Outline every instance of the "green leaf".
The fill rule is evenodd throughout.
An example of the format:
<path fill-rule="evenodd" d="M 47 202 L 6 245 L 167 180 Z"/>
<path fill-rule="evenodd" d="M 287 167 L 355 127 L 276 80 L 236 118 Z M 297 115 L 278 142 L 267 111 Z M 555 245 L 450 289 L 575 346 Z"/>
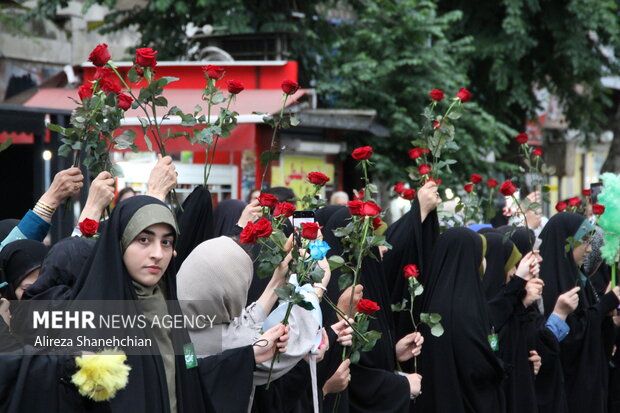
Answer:
<path fill-rule="evenodd" d="M 359 362 L 360 358 L 360 352 L 358 351 L 356 351 L 352 353 L 349 358 L 351 363 L 352 364 L 356 364 Z"/>
<path fill-rule="evenodd" d="M 430 320 L 430 315 L 427 313 L 421 313 L 420 316 L 420 321 L 426 324 L 429 324 Z"/>
<path fill-rule="evenodd" d="M 140 78 L 136 70 L 135 66 L 132 66 L 127 73 L 128 80 L 132 83 L 134 83 L 138 82 Z"/>
<path fill-rule="evenodd" d="M 114 138 L 114 143 L 115 149 L 121 150 L 126 149 L 131 147 L 136 136 L 136 134 L 133 130 L 127 129 L 123 131 L 123 133 Z"/>
<path fill-rule="evenodd" d="M 153 151 L 152 144 L 147 134 L 145 132 L 144 136 L 144 140 L 146 144 L 149 151 L 151 152 Z"/>
<path fill-rule="evenodd" d="M 403 298 L 402 302 L 397 304 L 392 304 L 391 307 L 392 311 L 395 312 L 399 312 L 407 310 L 406 304 L 407 306 L 408 300 L 405 298 Z"/>
<path fill-rule="evenodd" d="M 59 147 L 58 152 L 59 156 L 67 157 L 72 153 L 72 149 L 71 145 L 67 144 L 64 144 Z"/>
<path fill-rule="evenodd" d="M 280 152 L 275 152 L 265 151 L 267 152 L 263 152 L 260 156 L 260 164 L 263 168 L 270 164 L 270 162 L 275 160 L 279 160 L 280 156 Z"/>
<path fill-rule="evenodd" d="M 0 152 L 1 152 L 7 149 L 12 143 L 12 138 L 8 137 L 4 142 L 0 143 Z"/>
<path fill-rule="evenodd" d="M 68 136 L 66 134 L 66 129 L 60 125 L 49 123 L 47 126 L 47 128 L 51 131 L 56 132 L 64 136 Z"/>
<path fill-rule="evenodd" d="M 440 314 L 436 313 L 431 313 L 430 315 L 430 319 L 431 323 L 435 324 L 440 322 L 442 318 Z"/>
<path fill-rule="evenodd" d="M 110 173 L 115 177 L 124 177 L 123 171 L 121 167 L 119 165 L 115 164 L 113 165 L 112 165 L 110 169 Z"/>
<path fill-rule="evenodd" d="M 300 120 L 293 115 L 291 113 L 290 118 L 290 120 L 289 121 L 291 126 L 296 126 L 300 124 Z"/>
<path fill-rule="evenodd" d="M 343 266 L 345 263 L 344 259 L 341 256 L 335 255 L 332 256 L 327 259 L 330 267 L 330 270 L 333 271 Z"/>
<path fill-rule="evenodd" d="M 157 96 L 153 101 L 156 106 L 164 107 L 168 106 L 168 102 L 166 98 L 162 96 Z"/>
<path fill-rule="evenodd" d="M 431 334 L 435 337 L 439 337 L 443 335 L 444 331 L 444 329 L 441 324 L 437 324 L 432 327 L 431 328 Z"/>
<path fill-rule="evenodd" d="M 462 112 L 458 111 L 453 111 L 448 114 L 448 118 L 455 120 L 461 118 L 462 114 Z"/>
<path fill-rule="evenodd" d="M 224 102 L 228 99 L 221 93 L 216 93 L 211 99 L 211 104 L 216 105 Z"/>
<path fill-rule="evenodd" d="M 339 278 L 338 281 L 339 290 L 342 291 L 344 290 L 353 284 L 353 277 L 351 273 L 342 273 Z"/>
<path fill-rule="evenodd" d="M 179 80 L 180 79 L 176 77 L 167 76 L 159 78 L 152 84 L 156 84 L 156 87 L 163 87 L 168 85 Z"/>

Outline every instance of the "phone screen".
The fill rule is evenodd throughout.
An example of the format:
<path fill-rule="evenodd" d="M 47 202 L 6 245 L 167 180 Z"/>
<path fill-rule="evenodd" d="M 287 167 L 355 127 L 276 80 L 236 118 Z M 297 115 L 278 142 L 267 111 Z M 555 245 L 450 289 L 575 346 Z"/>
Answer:
<path fill-rule="evenodd" d="M 301 245 L 301 241 L 299 233 L 301 229 L 301 223 L 315 223 L 314 211 L 295 211 L 292 218 L 293 218 L 292 222 L 295 229 L 295 238 L 297 241 L 298 245 Z"/>
<path fill-rule="evenodd" d="M 591 193 L 591 199 L 593 204 L 598 203 L 598 197 L 599 195 L 602 191 L 602 183 L 592 183 L 590 187 Z"/>

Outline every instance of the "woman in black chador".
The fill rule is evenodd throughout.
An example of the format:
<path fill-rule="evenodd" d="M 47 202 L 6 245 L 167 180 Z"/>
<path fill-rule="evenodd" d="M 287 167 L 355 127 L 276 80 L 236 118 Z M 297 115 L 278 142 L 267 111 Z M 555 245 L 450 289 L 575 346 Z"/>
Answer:
<path fill-rule="evenodd" d="M 610 341 L 608 335 L 613 335 L 613 327 L 610 313 L 618 304 L 619 288 L 613 290 L 602 296 L 598 295 L 589 279 L 580 270 L 585 255 L 590 252 L 589 240 L 594 230 L 591 224 L 578 214 L 563 212 L 551 218 L 540 235 L 542 242 L 540 251 L 543 259 L 541 266 L 541 277 L 544 281 L 543 299 L 546 316 L 552 312 L 558 296 L 576 286 L 580 287 L 579 296 L 579 305 L 574 313 L 565 318 L 570 330 L 567 337 L 560 343 L 560 355 L 564 378 L 568 410 L 572 413 L 606 413 L 608 374 L 607 367 L 611 349 L 605 348 L 605 343 Z"/>
<path fill-rule="evenodd" d="M 481 281 L 484 268 L 484 240 L 482 236 L 466 228 L 450 228 L 438 238 L 431 260 L 421 307 L 422 312 L 441 314 L 444 334 L 434 338 L 424 324 L 421 330 L 427 341 L 419 362 L 420 372 L 423 377 L 423 391 L 416 403 L 418 412 L 449 413 L 475 413 L 488 412 L 505 413 L 505 403 L 502 388 L 503 370 L 489 342 L 492 331 Z"/>
<path fill-rule="evenodd" d="M 182 314 L 176 298 L 176 281 L 173 271 L 168 271 L 178 233 L 174 215 L 163 203 L 149 196 L 136 196 L 125 201 L 116 208 L 95 247 L 90 260 L 79 277 L 73 291 L 73 300 L 123 300 L 132 313 L 145 315 L 149 320 Z M 199 360 L 197 366 L 188 365 L 183 357 L 184 347 L 191 342 L 185 329 L 167 329 L 163 327 L 131 331 L 141 338 L 149 338 L 154 343 L 153 350 L 144 355 L 128 355 L 127 363 L 131 366 L 128 384 L 110 403 L 112 411 L 139 413 L 171 412 L 242 411 L 247 409 L 252 388 L 252 375 L 256 362 L 264 359 L 263 348 L 248 346 L 227 351 L 219 355 Z M 272 354 L 275 337 L 266 337 Z"/>

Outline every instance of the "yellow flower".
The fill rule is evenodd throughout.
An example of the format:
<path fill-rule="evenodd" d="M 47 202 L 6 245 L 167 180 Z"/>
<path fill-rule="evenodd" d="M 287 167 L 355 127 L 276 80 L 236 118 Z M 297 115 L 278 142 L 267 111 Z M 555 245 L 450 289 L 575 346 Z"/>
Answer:
<path fill-rule="evenodd" d="M 96 401 L 105 401 L 114 398 L 118 390 L 122 389 L 127 385 L 129 372 L 132 368 L 124 363 L 127 358 L 124 352 L 116 350 L 106 349 L 97 354 L 76 357 L 76 363 L 79 369 L 72 377 L 72 383 L 76 385 L 81 395 L 92 399 Z"/>

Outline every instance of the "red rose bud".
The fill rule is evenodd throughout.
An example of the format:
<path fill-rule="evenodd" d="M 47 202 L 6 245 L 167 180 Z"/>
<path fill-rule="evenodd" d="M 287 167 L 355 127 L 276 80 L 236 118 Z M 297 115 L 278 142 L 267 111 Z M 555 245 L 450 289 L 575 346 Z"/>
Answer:
<path fill-rule="evenodd" d="M 256 233 L 257 237 L 262 238 L 269 237 L 273 231 L 271 223 L 268 219 L 264 218 L 262 218 L 255 223 L 254 224 L 254 229 Z"/>
<path fill-rule="evenodd" d="M 224 74 L 225 73 L 225 69 L 219 66 L 215 65 L 209 65 L 207 66 L 202 68 L 203 72 L 208 76 L 206 77 L 217 80 L 221 78 Z"/>
<path fill-rule="evenodd" d="M 473 184 L 471 183 L 469 183 L 464 186 L 464 190 L 468 193 L 471 193 L 473 189 Z"/>
<path fill-rule="evenodd" d="M 259 203 L 261 206 L 268 207 L 272 209 L 279 203 L 278 199 L 274 196 L 270 194 L 265 193 L 261 193 L 258 198 Z"/>
<path fill-rule="evenodd" d="M 360 189 L 356 194 L 354 198 L 356 200 L 363 201 L 365 192 L 364 191 L 363 189 Z"/>
<path fill-rule="evenodd" d="M 89 238 L 93 236 L 97 233 L 99 223 L 97 221 L 87 218 L 86 218 L 81 222 L 78 224 L 79 228 L 81 232 L 84 236 Z"/>
<path fill-rule="evenodd" d="M 310 172 L 307 177 L 309 182 L 313 184 L 322 186 L 326 184 L 331 179 L 324 174 L 320 172 Z"/>
<path fill-rule="evenodd" d="M 440 90 L 436 89 L 432 89 L 428 96 L 430 96 L 432 100 L 439 101 L 443 100 L 444 98 L 444 92 Z"/>
<path fill-rule="evenodd" d="M 242 82 L 235 80 L 228 80 L 227 82 L 227 86 L 228 92 L 235 95 L 240 93 L 240 92 L 244 90 L 244 86 Z"/>
<path fill-rule="evenodd" d="M 525 133 L 519 133 L 515 138 L 518 144 L 526 144 L 528 141 L 528 135 Z"/>
<path fill-rule="evenodd" d="M 363 299 L 360 299 L 357 305 L 357 311 L 364 314 L 371 315 L 375 313 L 376 311 L 380 310 L 380 308 L 376 302 L 366 299 L 361 298 Z"/>
<path fill-rule="evenodd" d="M 409 200 L 413 200 L 415 197 L 415 190 L 413 189 L 405 189 L 402 193 L 401 195 L 404 199 Z"/>
<path fill-rule="evenodd" d="M 278 203 L 274 210 L 273 215 L 277 217 L 278 216 L 285 215 L 283 216 L 289 217 L 293 215 L 293 213 L 296 209 L 296 208 L 293 204 L 286 202 L 281 202 L 279 203 Z"/>
<path fill-rule="evenodd" d="M 356 200 L 352 200 L 354 201 L 348 201 L 347 206 L 351 215 L 360 215 L 362 209 L 363 203 L 364 202 Z"/>
<path fill-rule="evenodd" d="M 535 148 L 533 151 L 533 155 L 538 157 L 542 156 L 543 152 L 544 151 L 540 148 Z"/>
<path fill-rule="evenodd" d="M 405 189 L 405 184 L 402 182 L 398 182 L 398 183 L 394 185 L 393 190 L 396 194 L 402 194 Z"/>
<path fill-rule="evenodd" d="M 410 277 L 417 278 L 419 275 L 419 271 L 416 265 L 412 264 L 408 264 L 410 265 L 406 265 L 403 269 L 404 277 L 407 278 L 412 278 Z"/>
<path fill-rule="evenodd" d="M 463 88 L 461 88 L 457 94 L 456 97 L 460 99 L 462 103 L 469 102 L 471 99 L 471 94 L 467 89 Z"/>
<path fill-rule="evenodd" d="M 318 223 L 301 223 L 302 230 L 301 235 L 304 238 L 310 240 L 314 240 L 316 239 L 318 235 L 318 231 L 322 228 Z"/>
<path fill-rule="evenodd" d="M 361 207 L 360 215 L 365 216 L 375 216 L 381 213 L 382 209 L 372 201 L 367 201 L 369 202 L 364 202 Z"/>
<path fill-rule="evenodd" d="M 258 236 L 254 223 L 250 221 L 246 225 L 242 231 L 239 239 L 240 243 L 247 244 L 252 244 L 257 242 Z"/>
<path fill-rule="evenodd" d="M 365 147 L 356 148 L 352 153 L 352 157 L 357 160 L 365 160 L 369 159 L 372 155 L 373 154 L 372 149 L 373 148 L 369 146 L 365 146 Z"/>
<path fill-rule="evenodd" d="M 561 201 L 556 204 L 555 209 L 559 212 L 561 212 L 567 209 L 567 203 L 562 201 Z"/>
<path fill-rule="evenodd" d="M 482 182 L 483 181 L 482 177 L 478 174 L 474 174 L 476 173 L 472 174 L 471 173 L 470 180 L 473 184 L 478 184 Z"/>
<path fill-rule="evenodd" d="M 581 199 L 577 197 L 573 197 L 568 200 L 568 205 L 572 207 L 576 207 L 580 205 L 582 201 L 581 200 Z"/>
<path fill-rule="evenodd" d="M 436 130 L 440 129 L 441 125 L 440 122 L 436 121 L 434 121 L 433 124 L 433 128 Z"/>
<path fill-rule="evenodd" d="M 422 155 L 420 151 L 420 148 L 414 148 L 408 151 L 408 152 L 410 159 L 414 160 L 418 158 Z"/>
<path fill-rule="evenodd" d="M 489 188 L 493 188 L 497 187 L 498 183 L 498 181 L 494 179 L 488 179 L 486 183 L 486 184 Z"/>
<path fill-rule="evenodd" d="M 111 58 L 108 48 L 107 44 L 101 44 L 96 46 L 90 54 L 88 60 L 92 62 L 96 66 L 101 67 L 105 65 Z"/>
<path fill-rule="evenodd" d="M 375 230 L 375 231 L 380 228 L 382 224 L 382 220 L 378 217 L 376 217 L 372 219 L 373 230 Z"/>
<path fill-rule="evenodd" d="M 595 215 L 599 215 L 603 214 L 605 210 L 605 206 L 600 204 L 593 204 L 592 207 L 592 211 Z"/>
<path fill-rule="evenodd" d="M 510 181 L 505 181 L 500 188 L 500 192 L 505 196 L 509 196 L 513 195 L 516 191 L 516 188 L 514 184 Z"/>
<path fill-rule="evenodd" d="M 125 111 L 129 109 L 130 108 L 133 101 L 133 99 L 129 96 L 125 94 L 121 93 L 122 94 L 119 94 L 117 98 L 118 98 L 117 107 L 118 107 Z"/>
<path fill-rule="evenodd" d="M 431 166 L 427 164 L 423 164 L 418 167 L 418 168 L 420 175 L 428 175 L 431 171 Z"/>
<path fill-rule="evenodd" d="M 281 85 L 282 90 L 285 94 L 290 95 L 294 94 L 300 87 L 298 83 L 291 80 L 284 80 Z"/>
<path fill-rule="evenodd" d="M 135 62 L 138 66 L 145 67 L 151 67 L 152 69 L 156 66 L 157 62 L 156 60 L 156 56 L 158 52 L 153 50 L 150 48 L 141 48 L 136 50 L 136 57 Z"/>
<path fill-rule="evenodd" d="M 592 196 L 591 195 L 591 190 L 589 189 L 586 189 L 582 190 L 582 192 L 583 196 L 588 197 Z"/>
<path fill-rule="evenodd" d="M 83 101 L 86 98 L 91 98 L 92 96 L 92 88 L 91 86 L 81 85 L 78 90 L 78 94 L 79 98 Z"/>

